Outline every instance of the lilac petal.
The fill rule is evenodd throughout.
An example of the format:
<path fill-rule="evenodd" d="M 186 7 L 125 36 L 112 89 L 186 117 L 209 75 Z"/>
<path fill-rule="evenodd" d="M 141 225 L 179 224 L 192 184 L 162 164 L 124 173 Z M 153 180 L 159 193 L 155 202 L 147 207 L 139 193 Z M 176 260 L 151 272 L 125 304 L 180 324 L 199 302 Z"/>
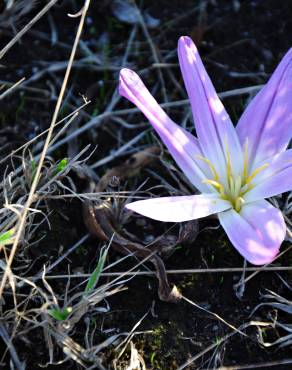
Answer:
<path fill-rule="evenodd" d="M 226 167 L 226 159 L 229 151 L 230 158 L 232 163 L 232 168 L 239 172 L 241 171 L 243 162 L 241 146 L 234 127 L 223 105 L 220 100 L 204 67 L 196 47 L 190 38 L 184 36 L 179 39 L 178 48 L 178 53 L 181 70 L 191 105 L 197 134 L 202 150 L 207 158 L 215 165 L 216 162 L 218 170 L 222 172 Z"/>
<path fill-rule="evenodd" d="M 122 69 L 120 73 L 119 93 L 138 107 L 148 119 L 160 137 L 179 166 L 194 186 L 202 192 L 210 192 L 210 186 L 201 182 L 207 177 L 208 170 L 202 161 L 198 164 L 195 156 L 202 155 L 197 139 L 189 133 L 177 125 L 170 119 L 150 93 L 139 77 L 134 71 L 127 69 Z"/>
<path fill-rule="evenodd" d="M 292 49 L 290 49 L 278 66 L 268 82 L 265 86 L 256 96 L 248 106 L 241 117 L 237 126 L 237 130 L 242 146 L 248 139 L 249 157 L 253 159 L 253 163 L 257 164 L 263 160 L 285 150 L 291 138 L 292 130 L 292 71 Z"/>
<path fill-rule="evenodd" d="M 267 161 L 268 167 L 263 171 L 257 175 L 254 182 L 255 186 L 244 196 L 245 201 L 249 202 L 262 199 L 267 198 L 292 190 L 292 149 L 283 152 L 274 157 L 271 161 Z"/>
<path fill-rule="evenodd" d="M 137 201 L 126 205 L 126 208 L 136 212 L 144 216 L 157 220 L 167 222 L 182 222 L 204 217 L 230 208 L 231 206 L 229 202 L 218 198 L 217 194 L 202 194 L 198 195 L 186 196 L 169 197 L 155 198 Z"/>
<path fill-rule="evenodd" d="M 285 238 L 286 226 L 281 212 L 276 208 L 272 206 L 269 202 L 264 200 L 244 205 L 240 213 L 237 213 L 234 209 L 218 214 L 220 222 L 228 236 L 231 242 L 241 255 L 251 263 L 257 265 L 261 265 L 272 262 L 279 251 L 281 244 Z"/>

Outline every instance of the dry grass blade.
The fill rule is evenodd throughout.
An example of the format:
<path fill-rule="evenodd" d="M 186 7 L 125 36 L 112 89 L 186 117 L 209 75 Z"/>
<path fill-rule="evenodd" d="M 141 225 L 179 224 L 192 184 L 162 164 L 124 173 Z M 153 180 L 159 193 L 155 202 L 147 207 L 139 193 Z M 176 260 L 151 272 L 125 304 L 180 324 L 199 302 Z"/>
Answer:
<path fill-rule="evenodd" d="M 266 347 L 278 346 L 278 348 L 290 346 L 292 343 L 292 323 L 281 323 L 278 313 L 274 319 L 272 312 L 267 314 L 272 320 L 271 324 L 271 328 L 281 329 L 281 332 L 287 333 L 284 335 L 282 335 L 277 339 L 272 342 L 268 342 L 265 338 L 265 334 L 259 326 L 259 340 L 260 344 Z M 292 314 L 292 301 L 287 299 L 272 291 L 267 290 L 267 294 L 262 295 L 263 299 L 267 300 L 267 302 L 260 303 L 252 310 L 251 316 L 262 307 L 271 307 L 274 311 L 283 313 L 288 314 L 288 319 Z"/>
<path fill-rule="evenodd" d="M 209 268 L 205 269 L 201 268 L 195 269 L 169 270 L 165 270 L 168 275 L 206 274 L 223 273 L 230 273 L 243 272 L 245 269 L 239 267 L 237 268 Z M 250 267 L 246 268 L 245 271 L 256 272 L 265 272 L 292 271 L 292 266 L 273 266 L 271 267 L 262 268 L 254 267 Z M 70 274 L 59 274 L 57 275 L 48 275 L 46 279 L 81 279 L 90 277 L 90 274 L 76 274 L 78 275 Z M 153 271 L 138 271 L 136 272 L 129 273 L 129 275 L 138 276 L 155 276 L 157 272 Z M 62 261 L 65 258 L 85 240 L 90 236 L 86 235 L 75 245 L 62 257 Z M 119 275 L 126 273 L 123 271 L 119 271 L 115 272 L 103 272 L 100 276 L 108 277 L 121 276 Z M 38 278 L 32 276 L 28 279 L 34 280 Z M 56 264 L 54 263 L 49 270 L 51 270 Z"/>
<path fill-rule="evenodd" d="M 135 347 L 134 343 L 131 340 L 130 344 L 131 348 L 131 353 L 130 362 L 126 370 L 146 370 L 146 366 L 145 362 L 143 358 Z"/>
<path fill-rule="evenodd" d="M 8 333 L 5 327 L 4 323 L 0 322 L 0 336 L 7 347 L 10 353 L 13 363 L 13 364 L 17 370 L 25 370 L 26 366 L 25 367 L 25 363 L 20 361 L 16 351 L 12 343 Z"/>
<path fill-rule="evenodd" d="M 182 297 L 183 301 L 184 300 L 193 306 L 215 317 L 226 325 L 240 334 L 244 336 L 246 336 L 246 334 L 241 331 L 242 330 L 236 328 L 234 325 L 230 324 L 216 313 L 212 312 L 205 308 L 201 306 L 189 299 L 183 296 Z"/>
<path fill-rule="evenodd" d="M 17 230 L 14 243 L 11 250 L 7 263 L 7 267 L 1 282 L 0 289 L 0 296 L 1 298 L 4 289 L 7 277 L 11 272 L 11 265 L 13 261 L 17 248 L 19 241 L 24 229 L 28 212 L 29 209 L 33 201 L 35 190 L 36 190 L 44 160 L 50 143 L 61 105 L 67 84 L 74 59 L 81 34 L 83 28 L 86 15 L 90 2 L 90 0 L 86 0 L 83 9 L 82 14 L 76 35 L 74 43 L 62 85 L 61 89 L 50 126 L 46 139 L 43 150 L 40 157 L 36 170 L 34 180 L 31 186 L 29 194 L 24 208 L 21 214 L 21 217 L 17 226 Z M 52 6 L 56 1 L 51 1 L 48 5 Z"/>
<path fill-rule="evenodd" d="M 165 112 L 186 131 L 196 134 L 177 56 L 177 38 L 187 33 L 196 42 L 204 64 L 234 123 L 255 94 L 262 88 L 289 45 L 289 40 L 282 37 L 284 31 L 289 33 L 289 17 L 283 13 L 284 3 L 277 2 L 277 13 L 283 20 L 280 33 L 269 5 L 245 4 L 237 0 L 225 2 L 223 8 L 215 1 L 185 2 L 183 8 L 176 2 L 150 2 L 140 4 L 135 0 L 100 1 L 4 0 L 0 6 L 1 39 L 7 41 L 1 46 L 0 85 L 0 164 L 4 170 L 0 186 L 2 207 L 0 211 L 0 253 L 1 299 L 0 340 L 3 344 L 0 366 L 6 369 L 63 368 L 133 370 L 160 369 L 214 369 L 221 370 L 269 368 L 290 368 L 291 360 L 287 354 L 292 342 L 290 265 L 292 236 L 290 228 L 277 260 L 266 266 L 241 265 L 243 261 L 214 217 L 205 218 L 193 223 L 160 223 L 124 209 L 127 202 L 154 197 L 189 195 L 197 192 L 178 167 L 145 118 L 138 108 L 119 95 L 118 72 L 123 67 L 136 71 Z M 270 200 L 283 213 L 287 226 L 291 228 L 292 192 Z M 120 15 L 113 11 L 113 3 L 125 4 L 136 17 L 134 24 L 120 22 Z M 82 204 L 89 204 L 94 229 L 91 235 L 87 232 L 82 213 Z M 169 301 L 170 280 L 177 285 L 179 301 L 175 304 L 160 302 L 159 297 Z M 273 29 L 273 43 L 265 32 L 258 34 L 264 24 L 260 19 L 268 19 Z M 238 300 L 232 287 L 243 276 L 237 285 L 245 299 Z M 154 146 L 158 146 L 149 157 L 144 155 Z M 247 31 L 243 19 L 248 19 Z M 236 25 L 230 33 L 230 24 Z"/>
<path fill-rule="evenodd" d="M 9 96 L 9 94 L 15 90 L 17 86 L 18 87 L 25 79 L 24 77 L 22 78 L 10 87 L 4 92 L 0 95 L 0 100 L 4 99 L 5 97 Z"/>
<path fill-rule="evenodd" d="M 183 370 L 187 368 L 191 365 L 197 360 L 210 351 L 214 349 L 225 342 L 229 339 L 236 334 L 241 332 L 251 326 L 268 326 L 271 324 L 263 322 L 252 321 L 242 325 L 238 328 L 230 333 L 229 333 L 222 337 L 213 344 L 209 345 L 205 349 L 189 359 L 176 370 Z"/>
<path fill-rule="evenodd" d="M 26 25 L 25 25 L 19 33 L 0 51 L 0 59 L 4 58 L 3 57 L 14 44 L 31 28 L 43 15 L 47 13 L 47 11 L 59 0 L 51 0 L 32 20 Z"/>

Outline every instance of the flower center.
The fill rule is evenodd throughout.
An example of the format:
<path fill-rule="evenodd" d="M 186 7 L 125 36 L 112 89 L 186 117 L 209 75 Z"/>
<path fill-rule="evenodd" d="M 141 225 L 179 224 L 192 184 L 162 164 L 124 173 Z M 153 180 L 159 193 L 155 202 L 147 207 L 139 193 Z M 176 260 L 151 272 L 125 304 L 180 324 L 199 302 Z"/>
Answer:
<path fill-rule="evenodd" d="M 220 177 L 215 167 L 209 159 L 205 157 L 201 156 L 197 156 L 197 158 L 203 161 L 208 165 L 210 170 L 212 174 L 212 178 L 208 179 L 207 178 L 202 181 L 204 183 L 210 184 L 213 188 L 220 196 L 220 198 L 229 201 L 236 212 L 240 212 L 241 208 L 244 203 L 244 195 L 255 186 L 251 183 L 257 175 L 268 166 L 268 164 L 264 164 L 253 171 L 249 174 L 248 167 L 248 143 L 246 142 L 244 153 L 244 159 L 243 170 L 241 174 L 235 174 L 232 168 L 230 154 L 227 146 L 226 150 L 226 176 L 227 178 L 225 182 Z"/>

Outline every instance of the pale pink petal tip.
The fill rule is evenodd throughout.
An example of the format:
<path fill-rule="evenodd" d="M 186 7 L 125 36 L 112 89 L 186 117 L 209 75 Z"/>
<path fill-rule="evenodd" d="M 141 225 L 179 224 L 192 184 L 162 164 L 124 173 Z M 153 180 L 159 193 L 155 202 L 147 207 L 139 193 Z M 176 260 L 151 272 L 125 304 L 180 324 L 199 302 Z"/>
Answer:
<path fill-rule="evenodd" d="M 286 231 L 286 226 L 281 212 L 276 208 L 272 206 L 269 202 L 263 200 L 245 205 L 239 214 L 233 210 L 223 212 L 218 215 L 220 222 L 228 236 L 231 242 L 238 251 L 246 260 L 255 265 L 262 265 L 270 263 L 274 260 L 278 253 L 281 245 L 285 237 Z"/>
<path fill-rule="evenodd" d="M 178 45 L 179 45 L 183 44 L 189 47 L 191 47 L 195 50 L 197 50 L 197 49 L 192 39 L 188 36 L 182 36 L 179 38 Z"/>
<path fill-rule="evenodd" d="M 133 71 L 129 69 L 125 68 L 124 68 L 120 71 L 119 78 L 119 85 L 118 90 L 120 95 L 127 97 L 128 97 L 127 88 L 131 87 L 136 88 L 139 84 L 143 86 L 144 88 L 144 86 L 139 76 Z"/>
<path fill-rule="evenodd" d="M 196 139 L 189 133 L 174 123 L 162 109 L 146 87 L 138 75 L 133 71 L 129 69 L 122 69 L 120 73 L 119 86 L 119 93 L 138 107 L 148 119 L 168 149 L 170 153 L 191 182 L 197 188 L 201 191 L 208 191 L 209 187 L 201 181 L 207 176 L 201 172 L 202 164 L 198 165 L 196 161 L 196 156 L 202 154 Z"/>
<path fill-rule="evenodd" d="M 190 37 L 184 36 L 179 39 L 178 46 L 178 56 L 181 70 L 185 85 L 191 105 L 197 136 L 199 140 L 201 148 L 205 156 L 212 162 L 223 177 L 226 176 L 225 164 L 227 155 L 227 145 L 222 145 L 227 142 L 229 151 L 233 166 L 239 170 L 243 167 L 242 150 L 238 137 L 231 121 L 222 103 L 219 98 L 203 64 L 198 51 L 194 43 Z"/>

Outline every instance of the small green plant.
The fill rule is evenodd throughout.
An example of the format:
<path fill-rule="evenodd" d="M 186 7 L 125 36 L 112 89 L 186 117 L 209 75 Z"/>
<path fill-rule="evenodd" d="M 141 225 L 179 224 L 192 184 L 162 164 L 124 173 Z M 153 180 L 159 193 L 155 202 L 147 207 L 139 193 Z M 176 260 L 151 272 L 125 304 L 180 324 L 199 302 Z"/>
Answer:
<path fill-rule="evenodd" d="M 105 247 L 101 249 L 100 254 L 99 260 L 97 265 L 90 277 L 86 286 L 85 291 L 86 292 L 88 292 L 94 289 L 97 284 L 99 279 L 105 263 L 108 250 L 108 248 L 105 248 Z"/>
<path fill-rule="evenodd" d="M 4 246 L 6 245 L 13 244 L 14 240 L 15 230 L 15 228 L 13 228 L 1 234 L 0 235 L 0 246 Z"/>
<path fill-rule="evenodd" d="M 49 315 L 53 317 L 55 320 L 60 321 L 65 321 L 68 317 L 69 315 L 72 311 L 72 307 L 64 307 L 66 308 L 62 309 L 57 308 L 48 310 Z"/>
<path fill-rule="evenodd" d="M 56 167 L 55 174 L 57 174 L 61 172 L 66 168 L 68 164 L 68 160 L 67 158 L 63 158 L 57 165 Z"/>

